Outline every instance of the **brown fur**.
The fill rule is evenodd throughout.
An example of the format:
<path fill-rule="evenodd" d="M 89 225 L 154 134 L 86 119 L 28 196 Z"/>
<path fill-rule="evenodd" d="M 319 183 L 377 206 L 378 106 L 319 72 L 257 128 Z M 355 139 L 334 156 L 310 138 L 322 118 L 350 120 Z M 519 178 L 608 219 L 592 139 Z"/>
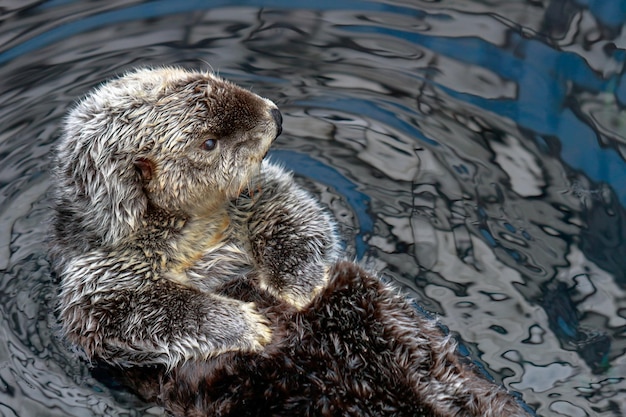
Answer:
<path fill-rule="evenodd" d="M 205 361 L 190 361 L 168 373 L 160 373 L 160 383 L 146 383 L 143 368 L 127 371 L 126 376 L 143 395 L 159 401 L 173 416 L 447 416 L 523 416 L 528 415 L 508 393 L 485 379 L 459 358 L 454 341 L 443 334 L 435 322 L 423 317 L 393 290 L 352 263 L 340 262 L 331 270 L 329 286 L 302 311 L 298 311 L 251 286 L 240 284 L 225 287 L 221 290 L 233 297 L 255 302 L 273 324 L 273 341 L 258 353 L 227 353 Z"/>
<path fill-rule="evenodd" d="M 94 89 L 67 114 L 53 164 L 55 201 L 49 252 L 60 281 L 59 312 L 64 336 L 83 350 L 88 358 L 123 366 L 161 364 L 171 368 L 190 359 L 202 359 L 231 350 L 257 351 L 272 339 L 268 321 L 253 305 L 215 293 L 215 289 L 230 281 L 244 281 L 261 287 L 296 307 L 305 306 L 326 282 L 325 272 L 336 256 L 335 224 L 315 199 L 295 184 L 290 174 L 263 159 L 274 139 L 281 133 L 282 118 L 276 104 L 212 74 L 173 68 L 137 70 Z"/>

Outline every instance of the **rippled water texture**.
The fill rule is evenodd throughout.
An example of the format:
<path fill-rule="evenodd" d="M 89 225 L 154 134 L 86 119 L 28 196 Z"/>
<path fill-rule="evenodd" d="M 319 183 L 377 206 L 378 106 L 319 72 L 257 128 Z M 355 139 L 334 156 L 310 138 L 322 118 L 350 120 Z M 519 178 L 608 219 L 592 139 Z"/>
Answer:
<path fill-rule="evenodd" d="M 474 361 L 543 416 L 623 416 L 626 412 L 626 162 L 626 81 L 624 77 L 626 0 L 488 1 L 468 0 L 367 2 L 352 0 L 220 1 L 88 2 L 4 1 L 0 15 L 0 286 L 0 416 L 133 416 L 163 413 L 97 377 L 59 340 L 53 312 L 56 289 L 45 255 L 46 192 L 49 187 L 48 156 L 64 113 L 77 97 L 107 78 L 136 66 L 170 64 L 213 69 L 222 75 L 278 102 L 285 117 L 284 132 L 271 156 L 295 170 L 299 179 L 325 201 L 339 218 L 349 254 L 381 272 L 382 277 L 396 281 L 457 335 Z"/>

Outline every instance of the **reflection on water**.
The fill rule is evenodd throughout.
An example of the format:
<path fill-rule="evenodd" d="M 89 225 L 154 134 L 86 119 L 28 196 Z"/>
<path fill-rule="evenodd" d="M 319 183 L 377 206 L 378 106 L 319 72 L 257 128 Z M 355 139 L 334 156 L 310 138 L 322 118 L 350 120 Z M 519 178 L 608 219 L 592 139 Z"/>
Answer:
<path fill-rule="evenodd" d="M 515 391 L 540 415 L 617 416 L 626 414 L 626 209 L 626 79 L 624 73 L 626 3 L 579 0 L 513 2 L 501 1 L 334 1 L 245 1 L 209 1 L 106 2 L 97 4 L 66 1 L 23 1 L 4 7 L 0 29 L 0 127 L 0 319 L 0 416 L 158 415 L 163 412 L 94 377 L 57 337 L 53 311 L 56 288 L 44 256 L 48 153 L 57 136 L 60 119 L 76 97 L 108 77 L 139 65 L 179 64 L 198 68 L 210 65 L 222 75 L 278 102 L 285 117 L 284 130 L 271 157 L 296 171 L 301 182 L 319 195 L 340 219 L 348 253 L 398 283 L 458 336 L 473 359 L 498 381 Z"/>

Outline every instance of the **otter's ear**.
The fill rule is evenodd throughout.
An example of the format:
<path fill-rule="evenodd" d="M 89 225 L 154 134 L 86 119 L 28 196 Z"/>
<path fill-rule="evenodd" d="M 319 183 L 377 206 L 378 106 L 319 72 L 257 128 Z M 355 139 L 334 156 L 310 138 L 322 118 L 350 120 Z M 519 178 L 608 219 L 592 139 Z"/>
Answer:
<path fill-rule="evenodd" d="M 144 158 L 137 158 L 134 162 L 135 168 L 141 177 L 144 182 L 148 182 L 152 179 L 155 168 L 154 162 L 148 159 Z"/>

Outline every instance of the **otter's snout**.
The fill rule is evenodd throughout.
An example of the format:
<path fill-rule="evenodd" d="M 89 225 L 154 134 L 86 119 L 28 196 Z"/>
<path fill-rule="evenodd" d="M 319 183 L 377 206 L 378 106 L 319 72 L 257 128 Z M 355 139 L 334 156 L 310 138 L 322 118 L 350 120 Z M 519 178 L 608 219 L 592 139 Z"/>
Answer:
<path fill-rule="evenodd" d="M 276 137 L 277 137 L 281 134 L 282 130 L 282 123 L 283 119 L 281 113 L 277 108 L 273 108 L 270 112 L 276 124 L 276 130 L 277 128 Z"/>

